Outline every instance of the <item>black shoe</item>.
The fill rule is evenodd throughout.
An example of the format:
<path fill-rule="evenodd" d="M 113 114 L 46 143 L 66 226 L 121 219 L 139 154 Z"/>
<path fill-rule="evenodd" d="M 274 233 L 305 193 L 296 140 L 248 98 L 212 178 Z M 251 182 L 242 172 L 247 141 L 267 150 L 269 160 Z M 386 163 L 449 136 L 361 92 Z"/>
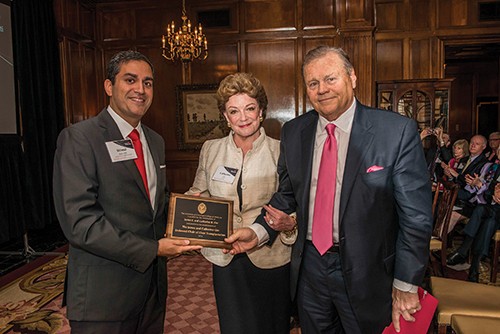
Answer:
<path fill-rule="evenodd" d="M 479 281 L 479 273 L 477 272 L 471 271 L 469 274 L 467 279 L 468 281 L 478 283 Z"/>
<path fill-rule="evenodd" d="M 447 262 L 446 260 L 447 265 L 454 266 L 460 264 L 462 264 L 466 262 L 466 258 L 459 253 L 458 252 L 454 252 L 456 253 L 451 254 L 451 256 L 447 258 Z"/>

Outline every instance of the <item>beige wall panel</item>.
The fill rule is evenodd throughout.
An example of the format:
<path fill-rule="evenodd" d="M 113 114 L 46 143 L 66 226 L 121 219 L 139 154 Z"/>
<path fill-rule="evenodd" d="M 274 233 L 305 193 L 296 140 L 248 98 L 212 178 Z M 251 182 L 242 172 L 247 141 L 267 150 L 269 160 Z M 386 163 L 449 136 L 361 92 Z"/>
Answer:
<path fill-rule="evenodd" d="M 296 30 L 296 8 L 294 0 L 270 0 L 268 1 L 248 1 L 244 3 L 244 29 L 248 32 L 282 30 Z"/>
<path fill-rule="evenodd" d="M 252 42 L 247 44 L 247 55 L 246 66 L 247 72 L 253 73 L 262 83 L 265 87 L 269 102 L 268 106 L 267 117 L 277 119 L 281 124 L 295 117 L 298 110 L 298 106 L 296 102 L 297 94 L 297 83 L 296 74 L 298 69 L 295 61 L 296 55 L 296 40 L 285 40 L 275 41 L 262 41 Z"/>
<path fill-rule="evenodd" d="M 441 28 L 457 26 L 463 26 L 467 25 L 468 11 L 468 0 L 437 0 L 438 20 L 438 28 Z"/>
<path fill-rule="evenodd" d="M 193 84 L 212 83 L 218 83 L 227 75 L 238 71 L 238 46 L 236 42 L 232 44 L 209 44 L 209 55 L 207 59 L 203 61 L 196 61 L 191 64 L 191 81 Z"/>
<path fill-rule="evenodd" d="M 402 40 L 390 40 L 386 41 L 377 41 L 376 46 L 376 80 L 394 80 L 403 79 L 403 44 Z"/>
<path fill-rule="evenodd" d="M 410 77 L 413 79 L 428 78 L 432 78 L 432 71 L 431 67 L 432 61 L 431 57 L 432 57 L 430 39 L 423 39 L 421 40 L 410 40 L 410 62 L 409 66 L 410 70 Z"/>
<path fill-rule="evenodd" d="M 135 18 L 131 10 L 111 10 L 113 11 L 102 12 L 102 33 L 104 41 L 109 41 L 119 39 L 132 39 L 135 35 Z"/>
<path fill-rule="evenodd" d="M 376 20 L 377 24 L 377 29 L 380 31 L 400 31 L 404 30 L 404 17 L 405 9 L 404 4 L 399 1 L 398 2 L 380 3 L 376 5 L 376 12 L 377 16 Z"/>
<path fill-rule="evenodd" d="M 336 24 L 335 20 L 336 12 L 335 0 L 308 0 L 303 2 L 303 25 L 304 29 L 310 29 L 321 28 L 334 27 Z"/>

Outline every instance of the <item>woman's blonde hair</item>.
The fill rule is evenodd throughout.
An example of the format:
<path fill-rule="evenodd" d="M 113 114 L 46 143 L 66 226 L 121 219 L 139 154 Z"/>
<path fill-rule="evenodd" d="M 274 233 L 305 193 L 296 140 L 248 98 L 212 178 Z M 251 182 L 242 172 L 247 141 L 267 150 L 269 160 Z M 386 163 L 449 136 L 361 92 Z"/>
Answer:
<path fill-rule="evenodd" d="M 229 99 L 231 97 L 237 94 L 246 94 L 250 97 L 256 99 L 260 109 L 262 109 L 262 117 L 265 118 L 268 102 L 267 96 L 264 87 L 256 77 L 249 73 L 238 72 L 227 76 L 222 80 L 217 91 L 216 96 L 218 108 L 221 113 L 225 113 L 225 106 Z"/>
<path fill-rule="evenodd" d="M 461 147 L 464 153 L 464 156 L 469 156 L 469 145 L 467 140 L 463 139 L 458 139 L 460 140 L 455 141 L 453 145 L 453 149 L 454 148 L 457 146 Z"/>

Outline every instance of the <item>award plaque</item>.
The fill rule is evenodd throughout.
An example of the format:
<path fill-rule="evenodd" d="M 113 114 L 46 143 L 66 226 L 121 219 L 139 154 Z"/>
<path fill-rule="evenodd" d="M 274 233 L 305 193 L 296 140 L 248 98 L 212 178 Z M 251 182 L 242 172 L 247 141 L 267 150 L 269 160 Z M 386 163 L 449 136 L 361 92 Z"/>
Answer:
<path fill-rule="evenodd" d="M 224 238 L 228 237 L 233 232 L 233 201 L 210 197 L 203 197 L 193 196 L 175 193 L 171 193 L 170 196 L 168 220 L 167 221 L 167 237 L 174 239 L 186 239 L 190 240 L 192 245 L 199 245 L 218 248 L 231 248 L 231 245 L 224 242 Z"/>

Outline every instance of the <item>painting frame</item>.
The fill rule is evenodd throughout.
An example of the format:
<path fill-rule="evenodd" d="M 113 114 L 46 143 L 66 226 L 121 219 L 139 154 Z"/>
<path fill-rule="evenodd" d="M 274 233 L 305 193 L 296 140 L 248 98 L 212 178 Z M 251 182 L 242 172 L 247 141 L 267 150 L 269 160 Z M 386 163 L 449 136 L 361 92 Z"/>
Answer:
<path fill-rule="evenodd" d="M 215 97 L 218 86 L 217 84 L 191 84 L 189 85 L 176 85 L 177 115 L 177 127 L 178 149 L 183 150 L 199 150 L 206 140 L 221 138 L 225 136 L 230 132 L 226 121 L 218 109 L 217 102 Z"/>

